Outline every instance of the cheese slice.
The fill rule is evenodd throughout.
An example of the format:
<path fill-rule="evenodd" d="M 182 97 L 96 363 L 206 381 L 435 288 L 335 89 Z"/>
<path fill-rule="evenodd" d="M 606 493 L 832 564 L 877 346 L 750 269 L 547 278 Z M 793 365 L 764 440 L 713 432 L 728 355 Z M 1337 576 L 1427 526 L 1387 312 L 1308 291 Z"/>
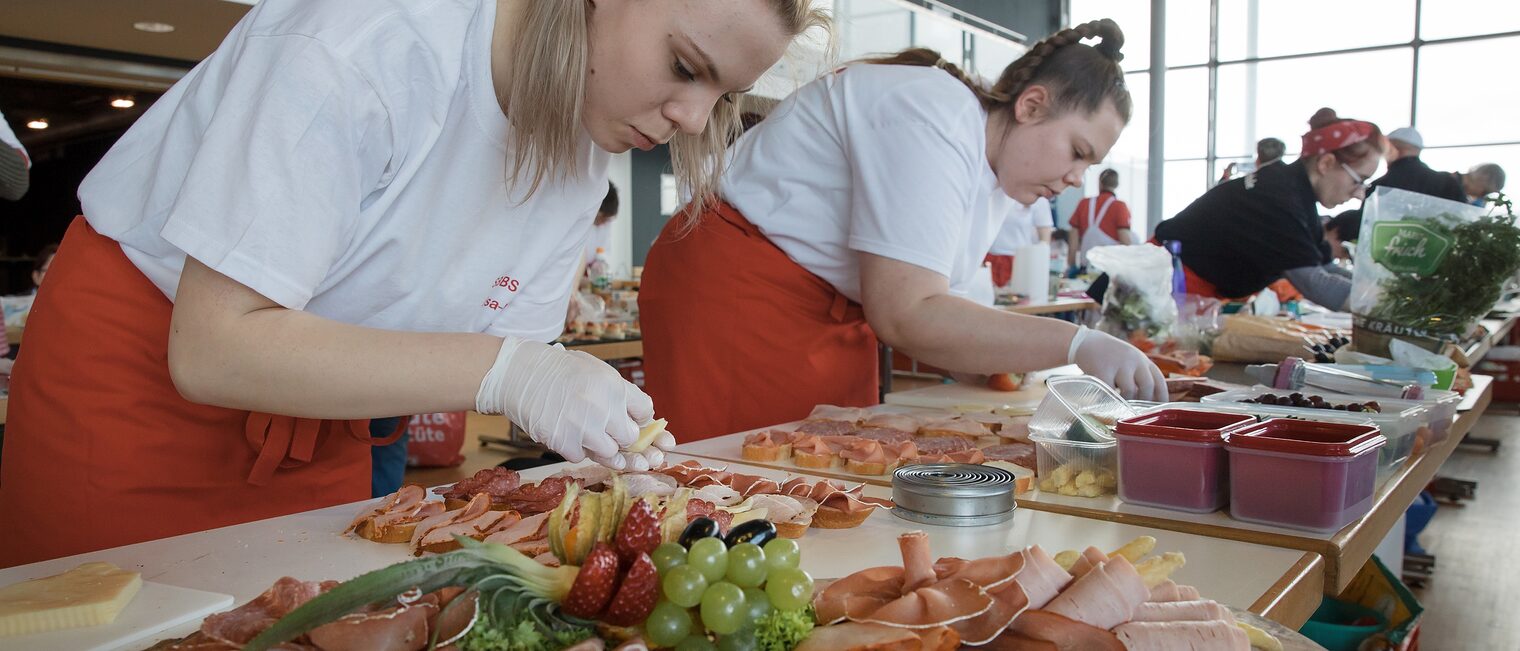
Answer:
<path fill-rule="evenodd" d="M 646 450 L 655 440 L 658 436 L 666 431 L 667 419 L 656 419 L 645 425 L 641 428 L 639 436 L 633 444 L 627 450 L 636 453 Z"/>
<path fill-rule="evenodd" d="M 61 574 L 18 583 L 0 589 L 0 637 L 30 634 L 62 629 L 95 626 L 111 623 L 142 587 L 141 573 L 126 571 L 106 562 L 89 562 Z"/>

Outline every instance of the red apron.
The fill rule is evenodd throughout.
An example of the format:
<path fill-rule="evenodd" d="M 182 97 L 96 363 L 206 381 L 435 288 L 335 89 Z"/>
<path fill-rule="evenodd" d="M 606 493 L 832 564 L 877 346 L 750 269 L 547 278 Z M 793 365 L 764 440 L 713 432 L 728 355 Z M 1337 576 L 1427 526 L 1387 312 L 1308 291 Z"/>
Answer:
<path fill-rule="evenodd" d="M 1233 298 L 1220 296 L 1216 287 L 1184 265 L 1186 288 L 1189 294 L 1215 298 L 1228 301 L 1246 301 L 1251 297 Z M 1286 279 L 1280 279 L 1270 284 L 1266 289 L 1276 294 L 1280 302 L 1287 302 L 1291 300 L 1302 300 L 1302 294 Z"/>
<path fill-rule="evenodd" d="M 180 396 L 169 374 L 166 357 L 172 304 L 127 258 L 116 241 L 97 234 L 81 216 L 71 223 L 29 317 L 25 349 L 14 366 L 0 484 L 0 568 L 346 503 L 370 497 L 369 421 L 323 421 L 255 413 L 192 403 Z"/>
<path fill-rule="evenodd" d="M 860 305 L 851 301 L 825 281 L 794 262 L 730 204 L 720 203 L 709 208 L 691 233 L 681 236 L 682 215 L 671 219 L 648 253 L 639 299 L 646 386 L 660 416 L 668 419 L 680 442 L 699 440 L 803 418 L 819 403 L 865 407 L 878 402 L 878 344 Z"/>

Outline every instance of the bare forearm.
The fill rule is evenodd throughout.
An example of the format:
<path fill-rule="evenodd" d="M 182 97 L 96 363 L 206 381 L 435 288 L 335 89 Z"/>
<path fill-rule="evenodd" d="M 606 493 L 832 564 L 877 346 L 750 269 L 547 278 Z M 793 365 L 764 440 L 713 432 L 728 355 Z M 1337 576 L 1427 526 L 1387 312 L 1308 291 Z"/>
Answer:
<path fill-rule="evenodd" d="M 919 361 L 935 366 L 960 372 L 986 374 L 1002 372 L 1028 372 L 1066 365 L 1068 349 L 1076 328 L 1068 323 L 1053 319 L 1015 314 L 987 307 L 950 295 L 938 295 L 926 298 L 899 312 L 891 324 L 878 324 L 879 318 L 871 321 L 879 336 L 883 341 Z M 871 320 L 873 315 L 868 304 L 866 317 Z"/>
<path fill-rule="evenodd" d="M 351 419 L 471 409 L 480 384 L 500 348 L 501 338 L 467 333 L 419 333 L 382 330 L 346 324 L 304 312 L 287 309 L 189 257 L 181 276 L 170 326 L 168 364 L 177 389 L 192 402 L 306 418 Z"/>
<path fill-rule="evenodd" d="M 490 335 L 458 333 L 418 333 L 381 330 L 340 323 L 299 311 L 271 307 L 228 320 L 196 337 L 171 337 L 170 361 L 178 388 L 189 400 L 231 408 L 310 418 L 347 419 L 473 409 L 480 382 L 493 361 L 502 340 Z"/>

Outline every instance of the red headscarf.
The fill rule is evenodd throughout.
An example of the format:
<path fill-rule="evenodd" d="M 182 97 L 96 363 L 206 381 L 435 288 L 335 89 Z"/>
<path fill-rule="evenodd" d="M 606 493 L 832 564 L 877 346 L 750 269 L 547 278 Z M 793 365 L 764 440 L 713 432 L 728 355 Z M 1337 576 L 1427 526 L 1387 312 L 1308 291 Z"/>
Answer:
<path fill-rule="evenodd" d="M 1376 129 L 1372 123 L 1358 120 L 1347 119 L 1334 122 L 1323 127 L 1312 129 L 1302 136 L 1301 156 L 1312 156 L 1335 151 L 1368 139 Z"/>

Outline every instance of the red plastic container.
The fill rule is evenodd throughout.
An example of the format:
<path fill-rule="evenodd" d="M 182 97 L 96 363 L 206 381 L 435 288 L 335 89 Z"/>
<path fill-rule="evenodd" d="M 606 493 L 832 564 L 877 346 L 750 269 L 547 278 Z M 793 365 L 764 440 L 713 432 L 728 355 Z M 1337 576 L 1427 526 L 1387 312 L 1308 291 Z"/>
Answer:
<path fill-rule="evenodd" d="M 1250 415 L 1175 409 L 1163 409 L 1120 421 L 1114 431 L 1118 442 L 1119 494 L 1121 499 L 1130 503 L 1200 513 L 1212 512 L 1224 507 L 1228 500 L 1228 456 L 1223 443 L 1233 432 L 1255 424 L 1257 419 Z"/>
<path fill-rule="evenodd" d="M 1371 507 L 1376 480 L 1378 450 L 1388 442 L 1375 426 L 1305 421 L 1278 418 L 1234 432 L 1224 444 L 1230 456 L 1231 514 L 1235 519 L 1316 531 L 1335 531 L 1366 514 Z"/>

